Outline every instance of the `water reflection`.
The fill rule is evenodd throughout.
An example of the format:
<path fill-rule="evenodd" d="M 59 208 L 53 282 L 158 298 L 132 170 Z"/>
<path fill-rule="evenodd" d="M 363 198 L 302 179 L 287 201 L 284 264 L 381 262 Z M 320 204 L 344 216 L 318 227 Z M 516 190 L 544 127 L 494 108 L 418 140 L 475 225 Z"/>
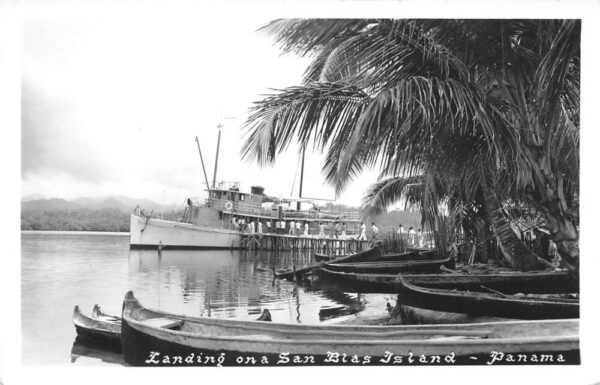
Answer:
<path fill-rule="evenodd" d="M 21 243 L 22 334 L 23 362 L 29 364 L 63 363 L 71 361 L 75 364 L 123 363 L 119 355 L 75 340 L 76 334 L 71 319 L 74 305 L 79 305 L 88 315 L 94 304 L 99 304 L 109 314 L 120 315 L 124 293 L 131 289 L 145 305 L 173 313 L 220 318 L 256 320 L 264 309 L 268 309 L 274 322 L 312 324 L 323 322 L 336 322 L 351 314 L 365 314 L 372 309 L 385 309 L 385 301 L 380 295 L 360 296 L 354 293 L 344 293 L 329 287 L 324 290 L 313 288 L 308 281 L 307 285 L 274 279 L 274 271 L 294 266 L 298 267 L 312 263 L 311 254 L 236 251 L 223 251 L 129 250 L 129 240 L 126 234 L 43 232 L 23 232 Z M 40 314 L 52 314 L 52 317 L 40 317 Z"/>
<path fill-rule="evenodd" d="M 120 349 L 116 349 L 113 347 L 103 344 L 101 344 L 93 340 L 77 336 L 74 341 L 71 350 L 71 363 L 75 363 L 79 361 L 79 363 L 92 361 L 88 359 L 99 360 L 105 363 L 122 364 L 123 360 Z"/>
<path fill-rule="evenodd" d="M 284 253 L 241 251 L 198 251 L 164 250 L 160 252 L 149 250 L 131 250 L 129 254 L 129 283 L 136 294 L 145 304 L 172 312 L 192 315 L 225 318 L 255 319 L 266 308 L 271 312 L 274 322 L 317 323 L 323 319 L 318 315 L 321 307 L 329 307 L 338 302 L 337 298 L 330 293 L 324 293 L 297 286 L 290 282 L 274 280 L 274 271 L 292 266 L 303 266 L 312 262 L 312 255 L 304 253 Z"/>

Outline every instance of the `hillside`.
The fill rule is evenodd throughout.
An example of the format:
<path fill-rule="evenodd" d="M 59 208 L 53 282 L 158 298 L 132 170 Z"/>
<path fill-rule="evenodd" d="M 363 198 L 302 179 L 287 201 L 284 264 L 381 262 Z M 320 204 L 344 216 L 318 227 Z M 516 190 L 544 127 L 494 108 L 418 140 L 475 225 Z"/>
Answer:
<path fill-rule="evenodd" d="M 129 214 L 115 208 L 104 208 L 99 210 L 85 209 L 63 210 L 65 209 L 38 211 L 22 211 L 21 216 L 21 230 L 43 230 L 66 231 L 96 231 L 129 232 Z"/>
<path fill-rule="evenodd" d="M 21 202 L 21 230 L 85 231 L 96 231 L 129 232 L 129 214 L 135 206 L 136 199 L 118 196 L 91 198 L 83 197 L 71 201 L 57 198 L 28 200 Z M 139 200 L 141 206 L 149 211 L 160 212 L 160 204 L 147 200 Z M 164 216 L 180 217 L 179 213 L 171 210 Z"/>

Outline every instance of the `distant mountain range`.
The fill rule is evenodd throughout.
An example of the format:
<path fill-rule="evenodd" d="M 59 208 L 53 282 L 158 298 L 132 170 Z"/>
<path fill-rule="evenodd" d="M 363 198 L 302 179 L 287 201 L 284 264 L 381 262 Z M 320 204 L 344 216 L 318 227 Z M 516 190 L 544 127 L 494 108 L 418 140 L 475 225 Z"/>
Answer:
<path fill-rule="evenodd" d="M 24 197 L 21 203 L 21 213 L 32 212 L 52 211 L 65 210 L 74 210 L 87 209 L 91 210 L 110 209 L 116 209 L 125 213 L 129 213 L 138 205 L 148 211 L 153 210 L 158 213 L 161 209 L 161 205 L 153 201 L 146 199 L 137 199 L 115 195 L 116 196 L 94 197 L 83 197 L 72 200 L 67 200 L 59 198 L 39 199 L 41 198 L 27 199 L 34 197 L 30 196 Z M 163 210 L 172 210 L 174 205 L 165 205 Z"/>
<path fill-rule="evenodd" d="M 68 200 L 57 198 L 43 198 L 31 196 L 22 198 L 21 207 L 21 230 L 50 230 L 73 231 L 117 231 L 124 232 L 129 231 L 129 213 L 138 205 L 148 213 L 152 211 L 157 214 L 161 211 L 161 205 L 148 199 L 134 199 L 122 196 L 109 196 L 93 198 L 84 197 L 73 200 Z M 167 218 L 180 218 L 181 205 L 170 204 L 163 207 L 163 211 Z"/>

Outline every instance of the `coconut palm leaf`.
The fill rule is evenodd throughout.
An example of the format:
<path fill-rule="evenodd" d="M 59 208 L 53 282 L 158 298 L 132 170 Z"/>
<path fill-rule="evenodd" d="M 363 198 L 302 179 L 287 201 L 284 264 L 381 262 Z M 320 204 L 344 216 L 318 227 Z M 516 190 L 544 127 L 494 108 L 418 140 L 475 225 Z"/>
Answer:
<path fill-rule="evenodd" d="M 254 158 L 261 165 L 271 163 L 275 160 L 276 155 L 287 148 L 292 140 L 296 139 L 306 146 L 310 138 L 314 139 L 315 145 L 323 147 L 342 129 L 353 126 L 364 106 L 365 100 L 369 98 L 365 93 L 353 86 L 339 83 L 316 83 L 303 87 L 291 87 L 281 92 L 274 94 L 255 104 L 252 114 L 246 124 L 247 136 L 242 149 L 242 158 Z"/>

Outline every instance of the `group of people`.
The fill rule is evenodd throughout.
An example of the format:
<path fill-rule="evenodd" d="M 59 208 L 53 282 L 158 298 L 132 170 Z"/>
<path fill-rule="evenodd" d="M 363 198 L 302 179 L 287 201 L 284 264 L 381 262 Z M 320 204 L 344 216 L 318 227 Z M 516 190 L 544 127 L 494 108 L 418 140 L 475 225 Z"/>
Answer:
<path fill-rule="evenodd" d="M 264 232 L 263 229 L 264 226 L 262 222 L 256 219 L 252 220 L 250 219 L 246 222 L 246 218 L 239 218 L 233 217 L 231 222 L 234 230 L 240 231 L 244 233 L 255 234 L 261 234 Z"/>
<path fill-rule="evenodd" d="M 232 217 L 231 223 L 233 229 L 244 233 L 253 234 L 260 234 L 269 233 L 274 234 L 311 236 L 316 234 L 310 234 L 311 230 L 308 221 L 274 221 L 268 220 L 264 223 L 256 218 L 243 218 Z M 345 222 L 334 222 L 330 234 L 326 234 L 325 224 L 319 221 L 317 238 L 347 239 L 347 228 Z M 361 231 L 358 239 L 366 240 L 366 226 L 361 222 Z M 372 230 L 374 239 L 376 238 L 379 231 L 373 222 Z"/>
<path fill-rule="evenodd" d="M 250 219 L 233 217 L 231 222 L 233 229 L 250 234 L 260 234 L 267 233 L 310 236 L 310 230 L 308 221 L 292 221 L 274 221 L 268 220 L 264 223 L 256 218 Z M 410 226 L 407 232 L 401 223 L 395 233 L 411 247 L 425 247 L 425 236 L 421 229 L 416 230 Z M 379 233 L 379 229 L 376 224 L 372 221 L 370 239 L 367 238 L 367 228 L 364 222 L 361 222 L 358 235 L 356 239 L 374 241 L 378 239 Z M 333 239 L 347 239 L 346 226 L 346 222 L 334 222 L 331 231 L 330 237 Z M 324 222 L 319 222 L 318 227 L 318 238 L 327 238 Z"/>
<path fill-rule="evenodd" d="M 263 225 L 263 222 L 255 218 L 251 219 L 232 217 L 231 223 L 233 229 L 244 233 L 253 234 L 262 234 L 266 233 L 277 234 L 302 235 L 307 236 L 309 235 L 309 227 L 308 222 L 292 221 L 286 223 L 286 221 L 275 221 L 267 220 Z M 319 226 L 320 232 L 320 236 L 324 228 L 321 223 Z"/>
<path fill-rule="evenodd" d="M 357 236 L 358 241 L 359 240 L 367 240 L 366 231 L 366 226 L 364 222 L 361 222 L 358 238 Z M 371 241 L 375 241 L 378 237 L 379 233 L 379 229 L 376 225 L 375 222 L 372 222 L 371 231 Z"/>
<path fill-rule="evenodd" d="M 396 234 L 404 241 L 406 241 L 409 247 L 417 247 L 421 248 L 425 247 L 425 238 L 424 234 L 421 229 L 416 230 L 412 227 L 409 227 L 408 232 L 404 229 L 402 224 L 399 224 Z"/>

